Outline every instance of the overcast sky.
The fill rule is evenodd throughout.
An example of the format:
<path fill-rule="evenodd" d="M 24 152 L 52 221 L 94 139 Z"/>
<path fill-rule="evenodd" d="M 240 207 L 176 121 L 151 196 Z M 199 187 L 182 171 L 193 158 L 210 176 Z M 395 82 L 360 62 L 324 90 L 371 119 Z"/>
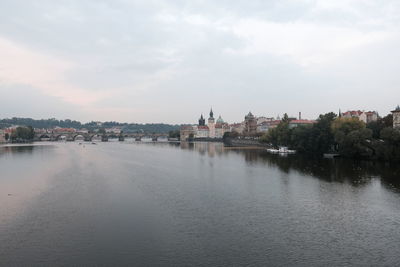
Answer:
<path fill-rule="evenodd" d="M 201 113 L 208 114 L 211 105 L 217 116 L 221 115 L 227 122 L 239 122 L 250 111 L 259 116 L 275 116 L 285 113 L 295 117 L 300 110 L 305 118 L 315 119 L 320 113 L 349 109 L 376 110 L 384 116 L 400 102 L 400 1 L 396 0 L 228 0 L 192 1 L 74 0 L 0 0 L 0 118 L 17 116 L 22 117 L 66 119 L 135 122 L 195 123 Z"/>

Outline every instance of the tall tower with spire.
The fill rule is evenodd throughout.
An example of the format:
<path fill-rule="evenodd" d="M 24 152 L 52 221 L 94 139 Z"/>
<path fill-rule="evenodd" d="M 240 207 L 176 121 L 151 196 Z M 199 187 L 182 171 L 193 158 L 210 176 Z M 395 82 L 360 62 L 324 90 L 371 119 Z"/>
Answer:
<path fill-rule="evenodd" d="M 209 135 L 210 138 L 215 138 L 215 120 L 213 116 L 213 112 L 211 107 L 210 113 L 210 117 L 208 119 Z"/>

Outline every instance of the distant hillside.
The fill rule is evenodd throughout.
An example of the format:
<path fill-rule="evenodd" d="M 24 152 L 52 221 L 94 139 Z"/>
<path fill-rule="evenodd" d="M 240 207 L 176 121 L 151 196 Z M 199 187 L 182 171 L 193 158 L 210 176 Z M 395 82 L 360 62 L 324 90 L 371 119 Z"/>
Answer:
<path fill-rule="evenodd" d="M 56 127 L 81 129 L 84 128 L 91 130 L 105 128 L 117 127 L 121 127 L 124 132 L 133 132 L 156 133 L 167 133 L 170 131 L 178 130 L 181 125 L 173 125 L 161 123 L 142 124 L 134 123 L 105 122 L 101 123 L 99 127 L 97 122 L 91 122 L 83 124 L 78 121 L 66 119 L 67 120 L 47 119 L 43 119 L 37 120 L 30 118 L 12 118 L 10 119 L 0 119 L 0 128 L 4 128 L 9 127 L 13 125 L 28 126 L 32 126 L 34 128 L 41 128 L 48 129 Z"/>

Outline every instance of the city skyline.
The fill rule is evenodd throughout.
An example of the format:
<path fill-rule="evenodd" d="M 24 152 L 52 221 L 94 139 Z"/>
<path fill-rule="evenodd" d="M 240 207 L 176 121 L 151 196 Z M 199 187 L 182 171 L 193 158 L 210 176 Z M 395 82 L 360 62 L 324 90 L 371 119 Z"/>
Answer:
<path fill-rule="evenodd" d="M 285 113 L 294 117 L 301 111 L 304 118 L 315 119 L 322 113 L 352 110 L 377 111 L 383 117 L 400 103 L 398 86 L 400 79 L 397 72 L 400 66 L 400 33 L 400 5 L 397 1 L 356 0 L 317 1 L 305 0 L 273 1 L 241 1 L 229 2 L 195 1 L 188 3 L 177 1 L 76 1 L 40 1 L 4 0 L 0 6 L 0 118 L 19 117 L 70 119 L 82 121 L 108 121 L 181 124 L 195 123 L 202 111 L 204 116 L 210 108 L 214 107 L 216 118 L 221 114 L 226 122 L 240 122 L 249 111 L 258 116 L 281 116 Z"/>

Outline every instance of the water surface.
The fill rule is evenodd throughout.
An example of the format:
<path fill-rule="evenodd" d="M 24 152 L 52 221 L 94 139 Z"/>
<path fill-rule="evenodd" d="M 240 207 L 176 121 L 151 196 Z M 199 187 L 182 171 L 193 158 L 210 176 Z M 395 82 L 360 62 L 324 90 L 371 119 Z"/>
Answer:
<path fill-rule="evenodd" d="M 182 144 L 122 143 L 113 142 L 97 144 L 55 143 L 37 146 L 0 147 L 0 266 L 150 266 L 355 266 L 396 266 L 400 261 L 400 177 L 398 167 L 370 162 L 357 162 L 346 160 L 314 160 L 295 156 L 285 157 L 267 154 L 263 151 L 226 149 L 221 144 L 209 143 Z"/>

